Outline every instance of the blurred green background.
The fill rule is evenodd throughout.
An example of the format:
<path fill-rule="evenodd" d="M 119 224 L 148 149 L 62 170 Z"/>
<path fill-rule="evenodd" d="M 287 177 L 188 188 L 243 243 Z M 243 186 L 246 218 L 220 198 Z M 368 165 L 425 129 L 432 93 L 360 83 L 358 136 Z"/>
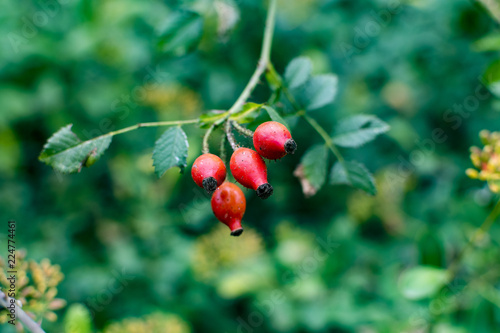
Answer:
<path fill-rule="evenodd" d="M 236 239 L 212 215 L 208 197 L 192 182 L 189 166 L 184 175 L 173 169 L 159 180 L 152 170 L 152 147 L 164 129 L 141 129 L 115 138 L 108 152 L 92 167 L 74 175 L 60 175 L 37 159 L 45 141 L 62 126 L 73 122 L 73 131 L 85 139 L 140 122 L 197 118 L 205 110 L 230 108 L 254 70 L 259 55 L 267 4 L 259 0 L 218 1 L 132 0 L 2 0 L 0 12 L 0 218 L 6 224 L 0 234 L 3 245 L 7 240 L 7 219 L 17 220 L 17 245 L 27 250 L 27 258 L 39 261 L 48 257 L 65 275 L 57 294 L 68 302 L 55 321 L 42 323 L 47 332 L 87 332 L 68 329 L 67 323 L 85 311 L 82 304 L 91 312 L 93 331 L 118 332 L 162 332 L 440 332 L 500 332 L 500 227 L 496 224 L 485 239 L 465 255 L 457 277 L 432 298 L 411 299 L 400 289 L 401 272 L 418 265 L 447 268 L 497 201 L 482 182 L 468 179 L 463 171 L 470 166 L 468 147 L 479 142 L 478 131 L 500 129 L 500 104 L 493 84 L 500 79 L 498 23 L 479 2 L 418 0 L 404 2 L 380 0 L 280 0 L 271 60 L 280 73 L 294 56 L 310 56 L 316 73 L 337 73 L 340 87 L 335 103 L 312 114 L 329 131 L 342 116 L 373 113 L 391 125 L 391 131 L 361 149 L 342 151 L 346 156 L 363 162 L 376 176 L 379 193 L 375 198 L 346 187 L 326 186 L 314 196 L 306 199 L 293 172 L 306 148 L 323 141 L 302 119 L 291 129 L 299 148 L 297 153 L 269 166 L 269 178 L 276 191 L 266 202 L 247 191 L 246 232 Z M 200 153 L 203 131 L 186 125 L 190 148 L 188 167 Z M 270 95 L 265 84 L 260 84 L 251 99 L 262 102 Z M 134 329 L 130 318 L 140 318 L 151 325 Z M 436 129 L 442 129 L 446 140 L 432 140 Z M 11 325 L 3 325 L 1 332 L 13 332 Z"/>

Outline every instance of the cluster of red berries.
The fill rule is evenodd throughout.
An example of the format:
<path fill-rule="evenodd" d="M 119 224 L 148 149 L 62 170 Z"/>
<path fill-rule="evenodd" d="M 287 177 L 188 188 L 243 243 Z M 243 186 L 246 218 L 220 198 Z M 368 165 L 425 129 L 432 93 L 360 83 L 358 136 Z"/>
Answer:
<path fill-rule="evenodd" d="M 277 122 L 271 121 L 262 124 L 257 128 L 253 136 L 253 143 L 256 151 L 248 148 L 238 148 L 234 151 L 230 160 L 230 170 L 236 181 L 245 187 L 254 190 L 260 198 L 267 199 L 273 192 L 273 187 L 267 182 L 267 168 L 263 158 L 274 160 L 279 159 L 288 154 L 293 154 L 297 146 L 290 133 L 285 126 Z M 246 199 L 240 188 L 233 183 L 225 182 L 227 172 L 224 163 L 218 156 L 208 153 L 200 156 L 195 160 L 191 171 L 192 177 L 196 184 L 212 195 L 211 204 L 214 214 L 219 221 L 225 224 L 230 228 L 232 236 L 239 236 L 243 231 L 241 223 L 246 207 Z"/>

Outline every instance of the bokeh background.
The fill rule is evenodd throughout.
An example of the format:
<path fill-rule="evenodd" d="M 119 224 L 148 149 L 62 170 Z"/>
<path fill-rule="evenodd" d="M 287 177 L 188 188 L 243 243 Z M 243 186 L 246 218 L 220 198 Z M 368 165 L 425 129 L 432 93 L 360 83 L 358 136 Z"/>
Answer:
<path fill-rule="evenodd" d="M 404 270 L 419 265 L 448 268 L 497 200 L 482 182 L 468 179 L 463 171 L 471 166 L 468 148 L 479 143 L 478 131 L 500 129 L 500 103 L 495 95 L 495 83 L 500 77 L 497 2 L 416 0 L 403 2 L 380 0 L 335 0 L 279 1 L 272 59 L 279 73 L 294 56 L 310 56 L 316 73 L 336 73 L 340 79 L 336 102 L 312 114 L 329 131 L 342 116 L 373 113 L 391 125 L 391 131 L 359 150 L 343 150 L 343 155 L 363 162 L 375 174 L 380 193 L 373 197 L 345 186 L 326 186 L 314 196 L 306 199 L 293 172 L 306 148 L 323 141 L 314 130 L 301 120 L 294 122 L 292 132 L 299 146 L 297 154 L 268 165 L 275 194 L 264 202 L 248 191 L 244 235 L 235 239 L 212 215 L 208 197 L 191 181 L 189 166 L 184 175 L 173 169 L 159 180 L 152 170 L 152 146 L 164 129 L 142 129 L 115 137 L 107 154 L 92 167 L 74 175 L 60 175 L 36 159 L 48 137 L 68 123 L 81 138 L 89 138 L 140 122 L 196 118 L 206 110 L 230 108 L 255 68 L 260 49 L 267 4 L 259 0 L 218 1 L 130 0 L 3 0 L 0 11 L 0 219 L 5 222 L 1 244 L 7 244 L 7 219 L 17 220 L 17 246 L 27 250 L 27 258 L 39 262 L 46 258 L 58 265 L 65 277 L 58 287 L 58 295 L 68 306 L 56 311 L 57 320 L 42 322 L 47 332 L 435 332 L 500 332 L 500 227 L 494 224 L 488 236 L 465 254 L 457 277 L 442 291 L 429 298 L 409 299 L 398 285 Z M 203 130 L 186 126 L 190 147 L 188 166 L 200 153 Z M 263 80 L 251 100 L 265 101 L 270 92 Z M 434 141 L 434 130 L 441 128 L 446 139 Z M 2 325 L 0 331 L 13 332 L 11 325 Z"/>

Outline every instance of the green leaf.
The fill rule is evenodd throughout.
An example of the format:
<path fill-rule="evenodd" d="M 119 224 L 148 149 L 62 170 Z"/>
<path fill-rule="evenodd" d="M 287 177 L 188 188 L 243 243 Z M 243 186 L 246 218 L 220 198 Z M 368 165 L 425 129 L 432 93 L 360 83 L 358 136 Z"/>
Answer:
<path fill-rule="evenodd" d="M 496 60 L 490 64 L 486 70 L 483 76 L 484 81 L 487 87 L 491 92 L 491 93 L 497 97 L 500 97 L 500 60 Z"/>
<path fill-rule="evenodd" d="M 409 269 L 403 272 L 399 280 L 399 288 L 404 297 L 413 300 L 418 300 L 434 296 L 449 280 L 449 274 L 445 269 L 428 266 L 418 266 Z"/>
<path fill-rule="evenodd" d="M 92 326 L 92 320 L 91 315 L 88 309 L 84 305 L 77 303 L 70 306 L 66 313 L 64 317 L 64 333 L 91 333 L 93 329 Z"/>
<path fill-rule="evenodd" d="M 214 111 L 210 111 L 201 115 L 199 118 L 200 124 L 200 128 L 209 128 L 212 124 L 216 124 L 217 125 L 223 122 L 223 121 L 227 115 L 226 111 L 215 110 Z"/>
<path fill-rule="evenodd" d="M 336 145 L 343 147 L 358 147 L 375 139 L 379 135 L 386 132 L 390 129 L 389 125 L 376 117 L 371 115 L 355 115 L 342 120 L 338 124 L 335 129 L 332 141 Z"/>
<path fill-rule="evenodd" d="M 201 39 L 203 31 L 203 18 L 198 13 L 191 11 L 181 11 L 172 13 L 167 19 L 163 27 L 159 29 L 160 31 L 160 37 L 159 46 L 163 52 L 170 52 L 179 55 L 185 54 L 195 48 L 195 47 Z"/>
<path fill-rule="evenodd" d="M 285 70 L 284 78 L 286 83 L 288 87 L 292 89 L 300 86 L 306 82 L 310 77 L 312 69 L 312 64 L 309 58 L 305 57 L 299 57 L 292 60 L 287 66 Z"/>
<path fill-rule="evenodd" d="M 306 108 L 308 111 L 317 109 L 322 107 L 334 101 L 337 92 L 337 88 L 338 80 L 337 76 L 332 74 L 326 74 L 313 77 L 307 82 L 305 86 L 305 90 Z"/>
<path fill-rule="evenodd" d="M 473 51 L 478 52 L 492 51 L 496 51 L 500 50 L 500 35 L 497 33 L 492 33 L 494 34 L 487 35 L 481 38 L 473 43 L 472 46 Z"/>
<path fill-rule="evenodd" d="M 49 138 L 40 155 L 39 160 L 51 166 L 58 171 L 62 173 L 72 173 L 79 172 L 90 157 L 93 161 L 87 165 L 89 166 L 101 157 L 104 152 L 109 146 L 112 140 L 112 136 L 104 136 L 82 142 L 75 133 L 71 131 L 72 123 L 62 128 Z"/>
<path fill-rule="evenodd" d="M 188 146 L 187 136 L 180 126 L 175 126 L 165 131 L 161 137 L 156 141 L 153 153 L 153 164 L 156 173 L 160 178 L 169 169 L 173 167 L 179 167 L 182 173 L 187 164 Z"/>
<path fill-rule="evenodd" d="M 263 106 L 263 107 L 269 115 L 272 121 L 278 122 L 284 125 L 289 129 L 289 127 L 287 123 L 279 114 L 274 108 L 267 106 Z"/>
<path fill-rule="evenodd" d="M 230 119 L 234 120 L 241 124 L 242 123 L 249 123 L 255 120 L 257 117 L 262 106 L 261 104 L 253 103 L 249 102 L 245 104 L 244 104 L 241 111 L 238 112 L 231 115 Z"/>
<path fill-rule="evenodd" d="M 354 161 L 345 161 L 343 162 L 336 162 L 332 168 L 330 175 L 330 184 L 333 185 L 343 184 L 351 186 L 362 190 L 372 195 L 375 195 L 377 191 L 374 179 L 370 172 L 366 168 L 364 165 Z"/>
<path fill-rule="evenodd" d="M 294 173 L 301 181 L 303 191 L 306 196 L 312 196 L 323 186 L 326 180 L 328 156 L 328 151 L 326 146 L 322 144 L 316 145 L 308 149 L 302 158 L 298 168 Z"/>

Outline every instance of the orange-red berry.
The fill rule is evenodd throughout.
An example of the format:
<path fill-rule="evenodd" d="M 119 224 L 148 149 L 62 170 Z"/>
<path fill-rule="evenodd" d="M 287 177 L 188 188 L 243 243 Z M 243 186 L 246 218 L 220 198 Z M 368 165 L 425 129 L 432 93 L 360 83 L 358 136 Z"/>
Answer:
<path fill-rule="evenodd" d="M 219 221 L 225 224 L 230 228 L 232 236 L 239 236 L 244 231 L 241 225 L 241 221 L 245 212 L 246 206 L 246 199 L 240 188 L 236 185 L 230 182 L 226 182 L 219 186 L 213 194 L 211 201 L 211 204 L 214 214 Z"/>
<path fill-rule="evenodd" d="M 255 149 L 262 157 L 273 160 L 279 159 L 288 154 L 292 154 L 296 151 L 297 146 L 286 126 L 278 122 L 270 121 L 261 124 L 256 130 L 253 136 L 253 141 Z"/>
<path fill-rule="evenodd" d="M 238 148 L 233 154 L 230 161 L 230 170 L 235 179 L 242 185 L 247 188 L 255 190 L 258 196 L 263 199 L 268 198 L 273 192 L 273 187 L 267 182 L 267 168 L 265 163 L 261 156 L 254 150 L 246 148 Z"/>
<path fill-rule="evenodd" d="M 198 186 L 203 188 L 210 194 L 215 191 L 218 186 L 222 185 L 226 177 L 226 168 L 222 160 L 218 156 L 211 154 L 203 154 L 196 159 L 192 167 L 191 171 L 192 177 L 195 182 Z"/>

